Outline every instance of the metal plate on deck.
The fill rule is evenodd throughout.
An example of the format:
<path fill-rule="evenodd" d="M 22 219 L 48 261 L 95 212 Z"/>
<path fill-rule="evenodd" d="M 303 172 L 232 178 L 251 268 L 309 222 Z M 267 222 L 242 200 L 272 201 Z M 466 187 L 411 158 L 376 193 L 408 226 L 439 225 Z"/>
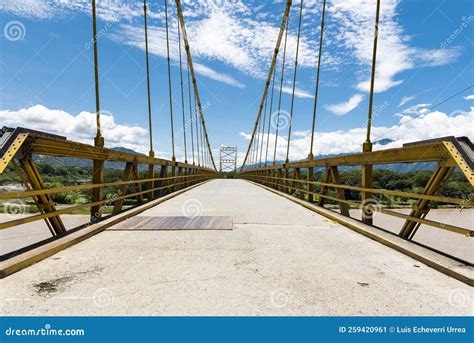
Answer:
<path fill-rule="evenodd" d="M 124 221 L 107 229 L 107 230 L 118 231 L 127 231 L 131 230 L 138 231 L 173 230 L 233 230 L 233 220 L 231 216 L 198 216 L 192 217 L 178 216 L 160 217 L 138 216 Z"/>

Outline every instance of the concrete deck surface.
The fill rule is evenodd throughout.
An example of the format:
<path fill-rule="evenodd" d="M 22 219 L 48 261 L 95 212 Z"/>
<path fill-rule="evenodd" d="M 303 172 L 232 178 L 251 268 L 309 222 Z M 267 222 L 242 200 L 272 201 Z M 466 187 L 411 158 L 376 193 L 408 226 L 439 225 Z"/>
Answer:
<path fill-rule="evenodd" d="M 473 315 L 473 291 L 471 287 L 436 271 L 414 260 L 259 187 L 242 180 L 215 180 L 200 186 L 142 213 L 142 216 L 223 215 L 233 216 L 234 231 L 106 231 L 2 280 L 0 289 L 1 309 L 2 315 Z"/>

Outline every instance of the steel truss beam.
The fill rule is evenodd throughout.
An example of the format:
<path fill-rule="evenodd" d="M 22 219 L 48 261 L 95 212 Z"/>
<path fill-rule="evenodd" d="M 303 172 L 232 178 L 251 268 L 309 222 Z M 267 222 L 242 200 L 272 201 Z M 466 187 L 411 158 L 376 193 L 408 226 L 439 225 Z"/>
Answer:
<path fill-rule="evenodd" d="M 380 212 L 406 220 L 399 234 L 403 238 L 412 240 L 420 225 L 422 224 L 464 235 L 468 237 L 474 237 L 474 230 L 455 226 L 448 223 L 440 223 L 426 218 L 429 211 L 431 202 L 438 202 L 457 205 L 461 207 L 474 206 L 474 199 L 470 198 L 462 199 L 442 197 L 438 195 L 440 189 L 454 168 L 458 167 L 470 183 L 474 187 L 473 159 L 474 155 L 471 142 L 466 138 L 445 137 L 440 139 L 407 144 L 400 148 L 372 151 L 354 154 L 296 162 L 250 169 L 238 173 L 237 177 L 260 183 L 286 193 L 296 196 L 301 199 L 300 191 L 306 194 L 308 202 L 314 202 L 316 197 L 319 206 L 324 206 L 327 199 L 337 203 L 342 214 L 349 217 L 349 206 L 360 208 L 363 214 L 362 221 L 367 224 L 372 224 L 372 217 L 375 212 Z M 418 162 L 437 162 L 438 166 L 428 182 L 422 194 L 418 194 L 384 189 L 377 189 L 372 187 L 372 169 L 374 165 L 405 163 L 415 163 Z M 386 209 L 376 202 L 373 194 L 381 194 L 406 197 L 416 199 L 417 203 L 409 215 Z M 341 184 L 338 168 L 342 166 L 361 166 L 361 187 Z M 347 200 L 344 193 L 345 189 L 361 192 L 362 203 Z M 314 169 L 323 167 L 326 171 L 323 182 L 314 181 Z M 308 179 L 301 179 L 301 169 L 307 169 Z M 334 190 L 336 197 L 328 194 L 329 188 Z M 320 192 L 314 192 L 315 184 L 321 187 Z M 297 193 L 291 194 L 296 189 Z"/>
<path fill-rule="evenodd" d="M 23 128 L 15 129 L 4 128 L 0 143 L 5 150 L 2 157 L 2 162 L 8 160 L 6 164 L 15 167 L 23 183 L 28 184 L 25 191 L 0 194 L 0 199 L 28 198 L 32 196 L 40 213 L 1 223 L 0 230 L 39 220 L 45 220 L 53 236 L 58 236 L 65 233 L 66 229 L 61 220 L 60 215 L 87 208 L 91 209 L 91 222 L 97 221 L 102 215 L 102 207 L 110 203 L 114 205 L 113 214 L 117 214 L 121 211 L 124 199 L 133 198 L 139 204 L 156 197 L 165 195 L 206 180 L 220 176 L 214 169 L 132 153 L 118 151 L 96 146 L 70 141 L 65 138 Z M 53 188 L 46 188 L 32 159 L 32 155 L 43 155 L 93 160 L 93 174 L 91 183 L 79 185 Z M 92 198 L 91 202 L 57 210 L 51 198 L 51 194 L 81 190 L 92 190 Z M 103 177 L 105 161 L 122 162 L 126 163 L 122 181 L 105 183 Z M 118 191 L 112 199 L 105 199 L 103 194 L 106 187 L 118 187 Z M 143 165 L 148 169 L 148 178 L 140 180 L 139 165 Z M 154 177 L 155 166 L 160 168 L 160 177 Z M 19 161 L 24 173 L 16 165 L 15 160 Z M 15 151 L 13 155 L 11 145 L 15 144 Z M 133 186 L 133 191 L 127 192 L 129 186 Z M 21 137 L 21 145 L 16 138 Z M 171 171 L 170 176 L 167 169 Z"/>

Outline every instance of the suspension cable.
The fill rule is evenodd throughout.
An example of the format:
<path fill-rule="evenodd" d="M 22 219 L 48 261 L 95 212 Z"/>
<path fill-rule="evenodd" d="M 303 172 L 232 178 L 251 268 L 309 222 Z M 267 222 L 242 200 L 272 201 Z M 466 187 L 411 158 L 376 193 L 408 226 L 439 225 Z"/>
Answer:
<path fill-rule="evenodd" d="M 172 161 L 176 160 L 175 156 L 174 133 L 173 111 L 172 100 L 172 88 L 171 81 L 170 58 L 169 41 L 168 16 L 168 9 L 167 0 L 165 0 L 165 14 L 166 32 L 167 54 L 168 77 L 169 94 L 170 112 L 170 119 L 172 146 Z"/>
<path fill-rule="evenodd" d="M 287 0 L 286 5 L 279 32 L 277 39 L 276 45 L 267 77 L 264 90 L 258 111 L 258 112 L 254 127 L 248 147 L 241 169 L 243 169 L 247 161 L 251 146 L 253 142 L 257 128 L 263 109 L 264 102 L 270 83 L 271 78 L 275 67 L 276 61 L 284 31 L 287 24 L 289 14 L 292 2 L 292 0 Z"/>
<path fill-rule="evenodd" d="M 271 121 L 273 113 L 272 110 L 273 110 L 273 106 L 274 88 L 275 84 L 276 68 L 274 68 L 272 80 L 272 88 L 270 104 L 270 111 L 268 119 L 268 126 L 267 137 L 266 146 L 265 161 L 264 166 L 266 166 L 267 165 L 268 155 L 269 142 L 270 138 Z"/>
<path fill-rule="evenodd" d="M 308 157 L 311 161 L 314 157 L 313 152 L 314 137 L 315 129 L 315 125 L 317 106 L 318 94 L 319 90 L 320 68 L 322 55 L 323 37 L 325 18 L 326 0 L 324 0 L 323 3 L 321 22 L 320 33 L 319 52 L 318 54 L 317 71 L 315 88 L 314 103 L 313 111 L 312 126 L 311 136 L 310 151 Z"/>
<path fill-rule="evenodd" d="M 181 23 L 182 34 L 185 45 L 186 55 L 192 78 L 194 91 L 199 111 L 200 119 L 201 119 L 203 132 L 209 155 L 210 160 L 212 163 L 212 167 L 217 170 L 214 159 L 213 157 L 205 122 L 204 115 L 202 108 L 196 79 L 194 71 L 193 63 L 187 36 L 186 28 L 182 11 L 181 4 L 181 0 L 175 0 L 177 8 L 178 19 Z"/>
<path fill-rule="evenodd" d="M 276 161 L 276 155 L 278 138 L 280 119 L 281 106 L 282 98 L 282 93 L 284 77 L 285 72 L 286 56 L 287 41 L 288 29 L 288 24 L 287 22 L 286 28 L 284 46 L 284 50 L 282 60 L 282 69 L 280 82 L 279 97 L 278 106 L 276 126 L 275 141 L 274 148 L 273 165 L 275 165 Z"/>
<path fill-rule="evenodd" d="M 186 130 L 185 114 L 184 97 L 184 92 L 183 79 L 182 62 L 182 58 L 181 41 L 180 24 L 178 20 L 178 39 L 179 53 L 180 75 L 180 82 L 181 92 L 182 114 L 182 119 L 183 131 L 184 143 L 185 163 L 187 163 L 187 151 Z"/>
<path fill-rule="evenodd" d="M 192 97 L 190 83 L 191 85 L 190 76 L 189 65 L 187 65 L 187 73 L 188 89 L 189 109 L 190 127 L 191 131 L 191 135 L 192 155 L 193 166 L 195 164 L 195 160 L 194 143 L 193 123 L 192 101 L 191 99 Z"/>
<path fill-rule="evenodd" d="M 377 0 L 375 27 L 374 40 L 372 62 L 371 77 L 370 90 L 369 107 L 368 112 L 367 129 L 367 133 L 366 140 L 363 147 L 364 153 L 372 150 L 371 142 L 370 140 L 372 120 L 372 114 L 373 104 L 374 90 L 375 72 L 376 62 L 377 48 L 378 32 L 379 20 L 380 4 L 380 0 Z"/>
<path fill-rule="evenodd" d="M 300 6 L 299 19 L 297 39 L 296 53 L 295 60 L 293 80 L 292 96 L 291 100 L 290 113 L 288 133 L 287 148 L 285 163 L 289 163 L 289 152 L 291 139 L 292 123 L 294 106 L 295 90 L 296 84 L 297 70 L 299 51 L 300 36 L 301 30 L 302 14 L 303 4 L 303 0 L 300 0 Z"/>

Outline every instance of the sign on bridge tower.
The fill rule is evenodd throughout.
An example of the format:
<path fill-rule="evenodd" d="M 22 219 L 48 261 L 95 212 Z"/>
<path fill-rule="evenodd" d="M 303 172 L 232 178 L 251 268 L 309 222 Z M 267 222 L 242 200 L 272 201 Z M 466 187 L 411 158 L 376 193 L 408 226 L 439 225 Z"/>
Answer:
<path fill-rule="evenodd" d="M 237 146 L 222 146 L 221 144 L 219 152 L 220 160 L 220 172 L 236 172 L 237 168 Z"/>

